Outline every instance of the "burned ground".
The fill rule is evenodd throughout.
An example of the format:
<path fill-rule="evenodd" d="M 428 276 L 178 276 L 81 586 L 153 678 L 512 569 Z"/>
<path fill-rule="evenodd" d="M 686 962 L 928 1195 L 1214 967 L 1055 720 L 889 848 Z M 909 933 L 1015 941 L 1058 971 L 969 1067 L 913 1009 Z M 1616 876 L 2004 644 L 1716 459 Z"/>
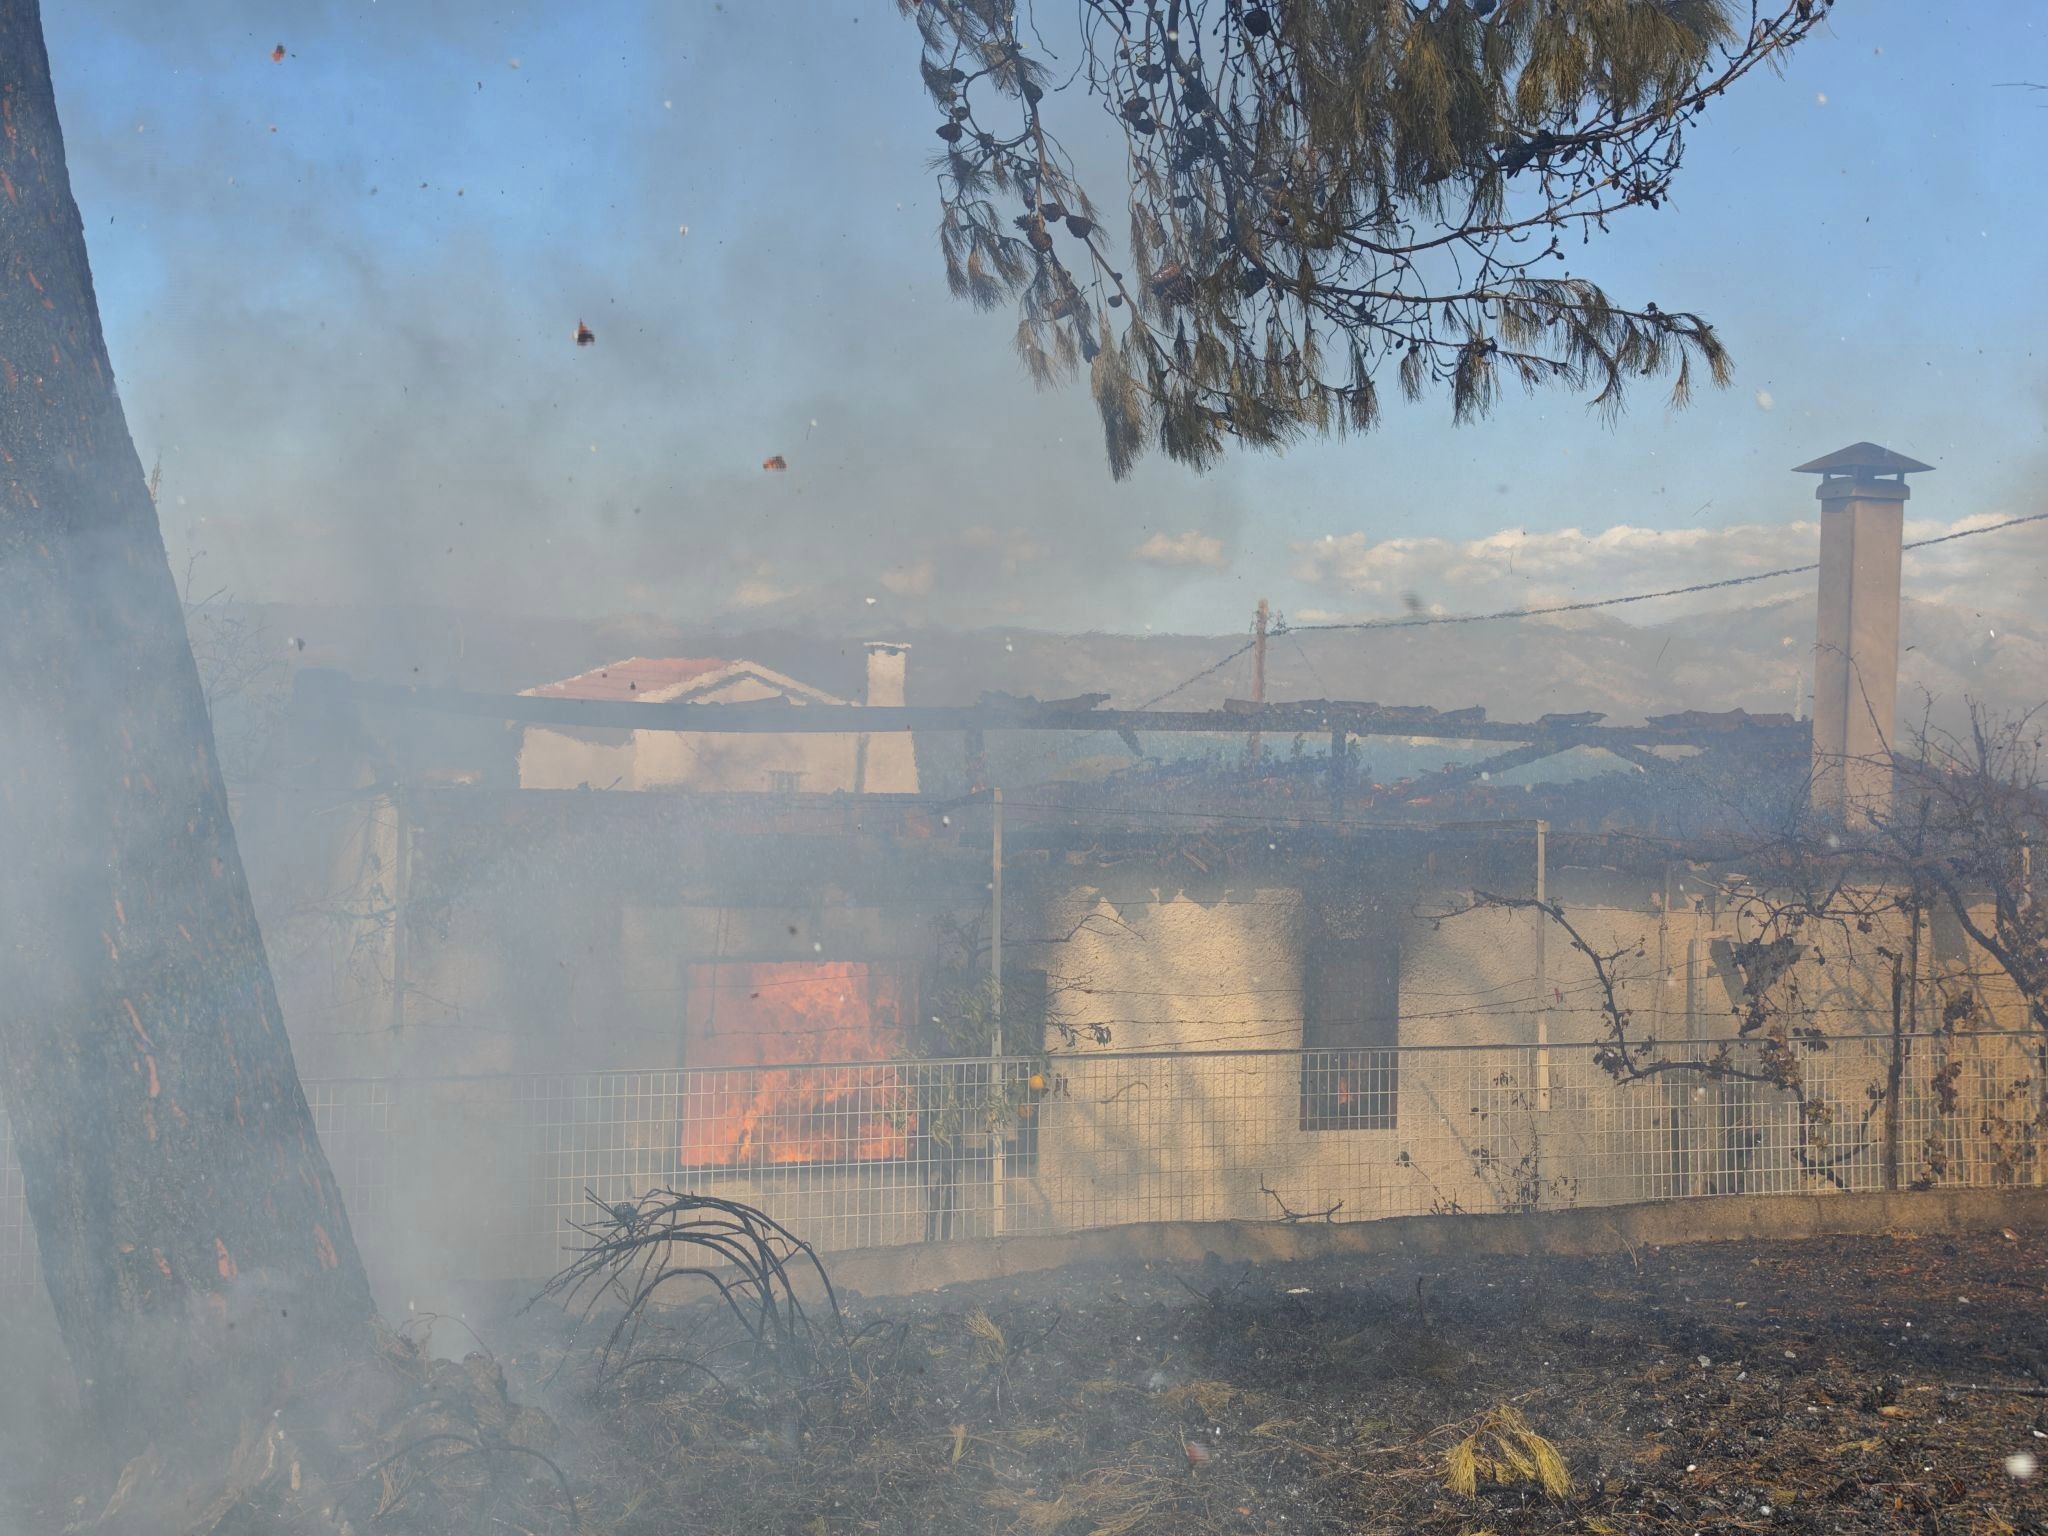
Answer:
<path fill-rule="evenodd" d="M 850 1379 L 819 1372 L 794 1385 L 744 1372 L 713 1380 L 689 1314 L 664 1316 L 635 1348 L 647 1360 L 588 1402 L 572 1348 L 549 1405 L 573 1431 L 563 1449 L 594 1531 L 1017 1532 L 1046 1536 L 1134 1533 L 1840 1531 L 1910 1530 L 1996 1533 L 2048 1529 L 2048 1486 L 2012 1476 L 2006 1458 L 2048 1452 L 2048 1398 L 2010 1390 L 2048 1383 L 2048 1242 L 2039 1234 L 1947 1239 L 1858 1239 L 1646 1249 L 1602 1259 L 1335 1260 L 1247 1269 L 1221 1265 L 1073 1270 L 903 1300 L 848 1299 Z M 564 1339 L 530 1314 L 507 1346 L 514 1382 L 562 1364 Z M 1473 1492 L 1455 1492 L 1461 1444 Z M 1569 1490 L 1540 1447 L 1560 1455 Z"/>
<path fill-rule="evenodd" d="M 896 1299 L 845 1296 L 843 1332 L 822 1303 L 765 1351 L 710 1300 L 658 1309 L 599 1372 L 610 1316 L 602 1306 L 579 1326 L 550 1303 L 434 1327 L 436 1346 L 469 1358 L 434 1360 L 423 1318 L 345 1381 L 316 1384 L 272 1426 L 254 1425 L 206 1519 L 178 1530 L 436 1533 L 479 1529 L 617 1536 L 694 1531 L 826 1535 L 997 1532 L 1031 1536 L 1294 1536 L 1298 1533 L 1441 1533 L 1942 1532 L 1989 1536 L 2048 1531 L 2048 1483 L 2016 1475 L 2048 1452 L 2048 1232 L 1944 1238 L 1836 1238 L 1638 1249 L 1603 1258 L 1349 1257 L 1250 1267 L 1221 1262 L 1078 1267 Z M 21 1512 L 38 1530 L 89 1514 L 75 1489 L 42 1484 Z"/>

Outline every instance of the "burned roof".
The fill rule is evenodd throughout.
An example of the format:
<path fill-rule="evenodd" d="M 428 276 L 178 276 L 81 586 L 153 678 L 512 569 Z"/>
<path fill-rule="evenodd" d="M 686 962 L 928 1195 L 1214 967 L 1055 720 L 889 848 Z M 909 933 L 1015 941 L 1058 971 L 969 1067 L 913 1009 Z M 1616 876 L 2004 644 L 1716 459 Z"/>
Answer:
<path fill-rule="evenodd" d="M 1810 740 L 1803 731 L 1731 728 L 1700 746 L 1664 750 L 1672 755 L 1624 747 L 1567 749 L 1582 757 L 1599 752 L 1616 759 L 1604 771 L 1582 762 L 1580 774 L 1546 780 L 1523 773 L 1540 749 L 1522 748 L 1399 778 L 1380 778 L 1361 762 L 1332 784 L 1328 755 L 1273 759 L 1255 767 L 1187 761 L 1143 764 L 1109 778 L 1020 789 L 1013 801 L 1054 800 L 1102 818 L 1132 817 L 1137 825 L 1189 817 L 1426 829 L 1452 823 L 1548 821 L 1557 832 L 1622 835 L 1677 844 L 1718 840 L 1786 822 L 1805 800 L 1810 762 Z"/>
<path fill-rule="evenodd" d="M 835 705 L 846 701 L 766 666 L 740 659 L 679 657 L 671 658 L 631 657 L 569 678 L 524 690 L 520 697 L 642 704 L 674 702 L 712 695 L 736 682 L 751 681 L 785 696 L 785 701 Z"/>
<path fill-rule="evenodd" d="M 568 678 L 523 690 L 524 697 L 625 700 L 661 693 L 733 665 L 730 660 L 717 658 L 655 658 L 631 657 Z"/>

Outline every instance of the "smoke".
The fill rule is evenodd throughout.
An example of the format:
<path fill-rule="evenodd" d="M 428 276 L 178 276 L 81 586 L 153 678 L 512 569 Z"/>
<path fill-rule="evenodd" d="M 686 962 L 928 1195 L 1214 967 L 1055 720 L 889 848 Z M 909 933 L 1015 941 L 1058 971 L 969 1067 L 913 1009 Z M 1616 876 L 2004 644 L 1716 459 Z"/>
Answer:
<path fill-rule="evenodd" d="M 538 613 L 795 618 L 826 628 L 1030 617 L 1040 623 L 1098 621 L 1132 590 L 1157 591 L 1207 569 L 1158 570 L 1132 554 L 1149 522 L 1226 538 L 1242 519 L 1235 481 L 1149 464 L 1134 488 L 1111 485 L 1085 389 L 1034 392 L 1011 356 L 1008 317 L 977 315 L 944 291 L 913 32 L 891 15 L 709 6 L 615 17 L 619 35 L 479 5 L 294 10 L 221 0 L 171 18 L 126 0 L 104 0 L 87 21 L 53 16 L 53 54 L 123 397 L 145 461 L 161 455 L 172 559 L 203 550 L 212 580 L 238 593 L 303 603 L 420 604 Z"/>
<path fill-rule="evenodd" d="M 1409 409 L 1368 445 L 1303 447 L 1281 463 L 1239 457 L 1200 479 L 1152 457 L 1125 486 L 1110 483 L 1086 389 L 1034 392 L 1011 355 L 1009 314 L 978 315 L 946 294 L 936 250 L 930 109 L 916 83 L 914 31 L 887 7 L 697 6 L 519 14 L 474 0 L 418 7 L 209 1 L 170 12 L 132 0 L 99 0 L 48 19 L 72 156 L 124 397 L 145 462 L 161 453 L 172 559 L 202 549 L 211 582 L 262 599 L 801 626 L 833 633 L 997 622 L 1046 628 L 1237 627 L 1251 580 L 1300 617 L 1384 612 L 1406 592 L 1455 609 L 1598 595 L 1811 559 L 1811 528 L 1761 510 L 1759 486 L 1792 513 L 1782 467 L 1862 432 L 1924 455 L 1999 428 L 1998 402 L 1936 390 L 1909 425 L 1888 400 L 1966 327 L 1917 310 L 1915 373 L 1808 357 L 1811 322 L 1789 293 L 1732 291 L 1714 253 L 1761 238 L 1704 221 L 1636 226 L 1605 248 L 1618 293 L 1633 292 L 1677 259 L 1685 296 L 1720 320 L 1749 386 L 1666 423 L 1643 411 L 1612 441 L 1563 401 L 1520 403 L 1453 445 L 1436 404 Z M 1586 486 L 1602 482 L 1656 497 L 1658 528 L 1584 533 Z M 1943 510 L 1985 510 L 1987 479 L 2032 488 L 1966 450 L 1938 484 Z M 1122 166 L 1083 130 L 1069 139 L 1106 207 Z M 1482 537 L 1484 506 L 1513 480 L 1531 530 Z M 1751 504 L 1731 528 L 1689 529 L 1685 508 L 1710 499 Z M 1974 567 L 1915 592 L 1979 597 Z M 1706 144 L 1689 173 L 1704 187 L 1727 173 Z M 1380 534 L 1446 522 L 1450 532 L 1408 545 Z M 1094 121 L 1078 92 L 1057 98 L 1070 126 Z M 1287 591 L 1287 544 L 1329 531 L 1329 548 L 1297 548 Z"/>

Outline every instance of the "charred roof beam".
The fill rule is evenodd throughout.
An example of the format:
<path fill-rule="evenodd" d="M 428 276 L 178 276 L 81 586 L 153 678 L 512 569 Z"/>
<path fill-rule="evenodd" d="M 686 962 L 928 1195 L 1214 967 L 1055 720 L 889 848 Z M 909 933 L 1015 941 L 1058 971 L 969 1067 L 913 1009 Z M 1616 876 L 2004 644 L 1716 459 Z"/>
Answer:
<path fill-rule="evenodd" d="M 1572 750 L 1581 742 L 1547 739 L 1530 743 L 1484 759 L 1422 776 L 1399 788 L 1396 798 L 1410 799 L 1458 786 L 1476 779 L 1489 779 L 1495 775 Z"/>
<path fill-rule="evenodd" d="M 1736 721 L 1702 715 L 1664 718 L 1667 723 L 1633 727 L 1487 721 L 1482 710 L 1437 711 L 1428 707 L 1326 702 L 1272 704 L 1219 711 L 1142 711 L 1023 701 L 971 706 L 886 707 L 850 705 L 648 703 L 489 694 L 452 689 L 357 682 L 341 674 L 309 671 L 299 674 L 299 687 L 347 693 L 361 703 L 502 720 L 524 725 L 742 734 L 880 734 L 888 732 L 1042 731 L 1198 734 L 1343 734 L 1544 745 L 1549 754 L 1574 747 L 1710 745 L 1738 733 L 1766 739 L 1807 728 L 1752 718 Z"/>

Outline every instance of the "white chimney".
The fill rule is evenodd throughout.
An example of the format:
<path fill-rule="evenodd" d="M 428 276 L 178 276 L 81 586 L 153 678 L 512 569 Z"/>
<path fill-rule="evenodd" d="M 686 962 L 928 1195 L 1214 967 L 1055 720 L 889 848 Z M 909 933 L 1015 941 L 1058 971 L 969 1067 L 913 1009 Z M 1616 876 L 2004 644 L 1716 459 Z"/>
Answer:
<path fill-rule="evenodd" d="M 858 737 L 854 778 L 856 793 L 883 794 L 916 794 L 919 786 L 913 736 L 908 730 L 894 730 Z M 907 643 L 873 641 L 864 643 L 867 658 L 865 704 L 872 707 L 899 708 L 906 704 Z"/>
<path fill-rule="evenodd" d="M 869 641 L 864 646 L 867 655 L 865 703 L 870 706 L 887 707 L 903 707 L 906 702 L 907 643 Z"/>
<path fill-rule="evenodd" d="M 1864 825 L 1887 808 L 1891 789 L 1891 754 L 1901 746 L 1894 736 L 1901 619 L 1901 563 L 1904 505 L 1910 494 L 1904 477 L 1933 467 L 1872 443 L 1861 442 L 1796 468 L 1823 477 L 1815 495 L 1822 503 L 1815 658 L 1811 798 L 1814 809 L 1829 819 Z"/>

